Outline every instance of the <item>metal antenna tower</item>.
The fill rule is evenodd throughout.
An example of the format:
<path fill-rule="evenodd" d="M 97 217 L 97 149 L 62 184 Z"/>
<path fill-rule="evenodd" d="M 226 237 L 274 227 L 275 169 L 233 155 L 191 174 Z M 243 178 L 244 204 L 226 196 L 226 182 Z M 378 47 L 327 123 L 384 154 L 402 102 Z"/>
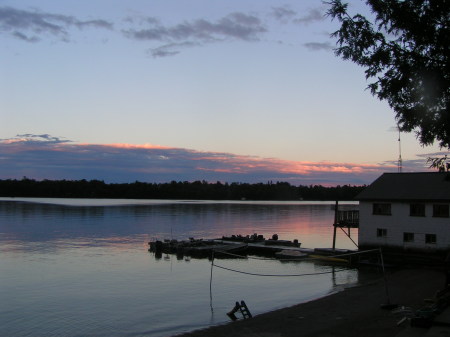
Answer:
<path fill-rule="evenodd" d="M 399 150 L 398 167 L 398 172 L 401 173 L 402 171 L 402 164 L 401 147 L 401 139 L 400 134 L 401 136 L 401 131 L 399 125 L 397 125 L 398 131 L 398 142 Z"/>

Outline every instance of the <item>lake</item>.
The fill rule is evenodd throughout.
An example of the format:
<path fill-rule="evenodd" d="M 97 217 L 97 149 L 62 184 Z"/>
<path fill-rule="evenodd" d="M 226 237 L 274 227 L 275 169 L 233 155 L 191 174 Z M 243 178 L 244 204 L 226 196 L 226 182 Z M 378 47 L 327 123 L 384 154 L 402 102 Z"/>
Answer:
<path fill-rule="evenodd" d="M 211 274 L 211 262 L 207 259 L 181 258 L 165 254 L 158 260 L 148 249 L 148 242 L 155 238 L 163 239 L 214 238 L 225 235 L 258 233 L 268 237 L 277 232 L 280 239 L 299 239 L 303 248 L 332 247 L 333 202 L 253 202 L 133 200 L 0 198 L 0 336 L 169 336 L 204 327 L 229 322 L 226 313 L 232 309 L 236 301 L 244 300 L 254 315 L 317 298 L 374 276 L 351 268 L 343 268 L 310 261 L 282 262 L 275 260 L 243 259 L 228 259 L 214 260 L 219 266 L 259 274 L 275 274 L 280 276 L 253 276 L 236 273 L 214 267 Z M 355 248 L 354 244 L 342 233 L 338 233 L 337 244 L 339 248 Z M 355 204 L 347 203 L 339 207 L 355 209 Z M 316 274 L 309 276 L 286 277 L 299 274 Z M 352 237 L 357 239 L 357 230 L 353 230 Z"/>

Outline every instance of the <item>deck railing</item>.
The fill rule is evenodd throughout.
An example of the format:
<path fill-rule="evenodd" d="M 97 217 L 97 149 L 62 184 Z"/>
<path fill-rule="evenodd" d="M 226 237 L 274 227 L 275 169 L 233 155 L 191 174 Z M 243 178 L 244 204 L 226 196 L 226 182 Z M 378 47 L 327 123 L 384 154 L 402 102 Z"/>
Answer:
<path fill-rule="evenodd" d="M 342 211 L 338 211 L 337 218 L 337 224 L 341 226 L 347 226 L 352 225 L 350 226 L 355 226 L 359 225 L 359 210 L 344 210 Z"/>

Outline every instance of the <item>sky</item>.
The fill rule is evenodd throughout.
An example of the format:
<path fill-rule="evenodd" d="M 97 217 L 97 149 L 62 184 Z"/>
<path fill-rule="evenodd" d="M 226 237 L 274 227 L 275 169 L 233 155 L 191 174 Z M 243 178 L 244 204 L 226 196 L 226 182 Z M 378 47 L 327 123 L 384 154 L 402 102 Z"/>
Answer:
<path fill-rule="evenodd" d="M 327 7 L 322 1 L 224 0 L 88 0 L 0 0 L 0 179 L 99 179 L 108 182 L 132 182 L 136 180 L 153 182 L 205 180 L 209 181 L 248 182 L 287 181 L 294 184 L 368 184 L 385 171 L 397 172 L 399 145 L 394 114 L 387 104 L 370 95 L 363 69 L 334 55 L 335 41 L 329 36 L 339 25 L 324 15 Z M 427 169 L 426 158 L 441 152 L 437 146 L 421 147 L 414 134 L 401 134 L 401 152 L 404 171 L 423 171 Z M 350 11 L 370 15 L 361 0 L 351 0 Z"/>

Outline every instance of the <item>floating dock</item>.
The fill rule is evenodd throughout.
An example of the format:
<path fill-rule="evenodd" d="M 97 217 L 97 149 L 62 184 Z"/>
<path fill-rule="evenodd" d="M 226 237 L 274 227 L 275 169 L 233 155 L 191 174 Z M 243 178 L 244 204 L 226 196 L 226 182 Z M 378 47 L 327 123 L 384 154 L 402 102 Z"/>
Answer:
<path fill-rule="evenodd" d="M 271 239 L 266 239 L 260 235 L 254 234 L 250 236 L 233 235 L 233 236 L 214 239 L 192 239 L 180 241 L 176 240 L 157 240 L 149 242 L 149 251 L 161 255 L 162 253 L 169 254 L 176 254 L 180 259 L 184 256 L 188 256 L 196 258 L 211 258 L 214 253 L 214 258 L 243 258 L 249 255 L 268 256 L 282 259 L 297 260 L 301 260 L 307 258 L 335 263 L 347 263 L 351 262 L 351 254 L 356 252 L 356 250 L 324 248 L 300 248 L 301 244 L 296 240 L 291 241 L 287 240 L 279 240 L 275 233 Z"/>
<path fill-rule="evenodd" d="M 231 254 L 245 256 L 254 254 L 259 255 L 271 255 L 284 249 L 300 249 L 300 244 L 297 239 L 293 241 L 285 240 L 279 240 L 275 233 L 271 239 L 266 239 L 262 236 L 256 234 L 244 236 L 239 235 L 214 239 L 197 239 L 191 238 L 187 240 L 180 241 L 176 240 L 165 240 L 163 241 L 157 240 L 149 242 L 149 251 L 157 253 L 167 253 L 197 257 L 210 257 L 214 253 L 216 257 L 222 255 L 233 256 Z"/>

